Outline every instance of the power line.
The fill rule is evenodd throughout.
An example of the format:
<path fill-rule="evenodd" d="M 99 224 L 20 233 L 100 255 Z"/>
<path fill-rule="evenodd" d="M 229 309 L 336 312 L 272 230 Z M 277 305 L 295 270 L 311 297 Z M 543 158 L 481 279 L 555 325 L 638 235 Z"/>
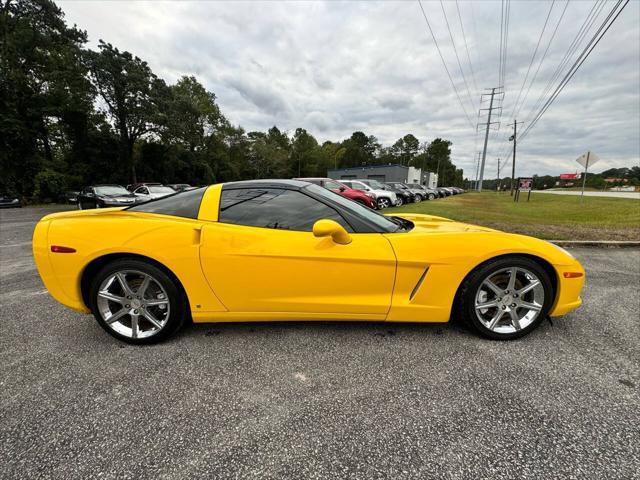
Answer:
<path fill-rule="evenodd" d="M 604 36 L 630 1 L 626 0 L 609 23 L 609 20 L 620 5 L 623 0 L 619 0 L 613 8 L 596 33 L 589 43 L 560 83 L 552 95 L 547 101 L 525 130 L 520 138 L 524 138 L 540 119 L 573 77 L 578 70 Z"/>
<path fill-rule="evenodd" d="M 474 92 L 478 92 L 474 71 L 471 59 L 465 32 L 460 10 L 458 0 L 455 0 L 457 12 L 460 24 L 466 51 L 470 70 L 472 75 L 472 79 L 474 86 Z"/>
<path fill-rule="evenodd" d="M 454 39 L 452 33 L 444 7 L 442 0 L 440 0 L 441 7 L 447 28 L 451 41 L 456 59 L 463 79 L 472 108 L 475 109 L 475 105 L 471 96 L 469 87 L 461 64 Z"/>
<path fill-rule="evenodd" d="M 518 107 L 518 102 L 525 85 L 536 55 L 549 19 L 555 3 L 555 0 L 554 1 L 549 10 L 533 56 L 531 60 L 523 83 L 519 94 L 509 118 L 517 118 L 522 107 L 525 103 L 532 86 L 534 84 L 540 70 L 564 16 L 570 1 L 568 0 L 567 1 L 557 22 L 553 32 L 541 57 L 536 70 L 531 80 L 524 96 Z M 502 145 L 504 149 L 502 156 L 504 157 L 508 149 L 507 134 L 503 140 Z"/>
<path fill-rule="evenodd" d="M 535 73 L 531 81 L 520 106 L 515 113 L 515 117 L 517 117 L 528 96 L 530 90 L 532 86 L 535 81 L 548 52 L 566 12 L 570 0 L 565 3 L 565 6 L 560 16 L 553 32 L 550 38 L 546 48 L 541 58 Z"/>
<path fill-rule="evenodd" d="M 418 0 L 418 3 L 422 12 L 424 18 L 432 37 L 448 77 L 453 88 L 459 103 L 471 127 L 474 128 L 472 122 L 462 101 L 457 88 L 456 87 L 445 61 L 435 36 L 422 5 L 421 0 Z"/>
<path fill-rule="evenodd" d="M 562 72 L 597 18 L 605 5 L 606 0 L 597 0 L 589 12 L 578 32 L 569 46 L 565 54 L 553 73 L 542 92 L 534 104 L 533 108 L 527 113 L 526 120 L 527 124 L 531 117 L 538 109 L 541 105 L 553 86 L 555 81 L 559 78 Z"/>
<path fill-rule="evenodd" d="M 540 35 L 536 46 L 530 61 L 524 80 L 514 104 L 514 107 L 509 118 L 513 118 L 513 114 L 516 109 L 528 77 L 535 58 L 537 54 L 539 47 L 545 31 L 551 14 L 555 4 L 555 0 L 553 0 L 550 7 L 547 15 Z"/>

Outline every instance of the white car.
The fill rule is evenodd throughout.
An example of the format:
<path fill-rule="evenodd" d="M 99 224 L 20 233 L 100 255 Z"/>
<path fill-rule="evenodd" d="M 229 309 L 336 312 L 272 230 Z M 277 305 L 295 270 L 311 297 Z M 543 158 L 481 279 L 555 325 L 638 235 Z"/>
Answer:
<path fill-rule="evenodd" d="M 350 188 L 367 192 L 375 197 L 378 210 L 396 205 L 398 201 L 395 193 L 390 191 L 386 190 L 384 186 L 375 180 L 365 179 L 356 179 L 352 180 L 338 180 L 342 183 Z"/>
<path fill-rule="evenodd" d="M 133 193 L 142 201 L 145 201 L 164 197 L 170 195 L 177 193 L 175 190 L 167 186 L 161 185 L 143 185 L 135 189 Z"/>

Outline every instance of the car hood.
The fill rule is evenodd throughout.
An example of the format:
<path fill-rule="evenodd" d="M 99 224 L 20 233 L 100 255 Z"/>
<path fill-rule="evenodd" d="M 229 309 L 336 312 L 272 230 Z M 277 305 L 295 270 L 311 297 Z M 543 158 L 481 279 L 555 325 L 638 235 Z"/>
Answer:
<path fill-rule="evenodd" d="M 413 222 L 415 227 L 408 232 L 385 234 L 393 246 L 399 261 L 406 262 L 430 262 L 435 252 L 444 252 L 451 262 L 465 261 L 476 264 L 493 257 L 510 254 L 531 255 L 539 256 L 553 265 L 573 265 L 576 261 L 568 252 L 544 240 L 528 236 L 505 232 L 476 225 L 458 222 L 442 217 L 420 214 L 400 213 L 394 215 Z M 427 238 L 429 239 L 429 249 L 424 249 Z"/>
<path fill-rule="evenodd" d="M 394 213 L 387 216 L 396 216 L 410 221 L 414 223 L 414 228 L 411 232 L 418 233 L 431 233 L 458 232 L 498 232 L 496 230 L 476 225 L 459 222 L 442 217 L 423 214 L 405 213 Z"/>

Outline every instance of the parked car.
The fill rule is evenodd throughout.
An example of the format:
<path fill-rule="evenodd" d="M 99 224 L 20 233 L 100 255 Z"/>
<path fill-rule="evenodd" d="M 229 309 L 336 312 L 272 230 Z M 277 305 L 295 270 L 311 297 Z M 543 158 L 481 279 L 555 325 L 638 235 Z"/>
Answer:
<path fill-rule="evenodd" d="M 376 181 L 356 179 L 352 180 L 339 180 L 339 182 L 351 188 L 363 191 L 374 196 L 376 200 L 376 205 L 378 209 L 382 209 L 396 205 L 397 201 L 397 198 L 395 194 L 387 189 Z"/>
<path fill-rule="evenodd" d="M 441 197 L 442 198 L 453 195 L 452 194 L 452 192 L 444 187 L 439 187 L 435 190 L 437 190 Z"/>
<path fill-rule="evenodd" d="M 415 188 L 415 186 L 400 182 L 386 182 L 387 185 L 389 185 L 395 189 L 402 191 L 411 196 L 409 201 L 414 202 L 420 202 L 428 197 L 422 189 Z"/>
<path fill-rule="evenodd" d="M 432 200 L 439 198 L 440 198 L 440 196 L 439 192 L 435 189 L 426 187 L 426 186 L 419 184 L 413 184 L 410 186 L 421 191 L 422 193 L 423 199 Z"/>
<path fill-rule="evenodd" d="M 177 192 L 178 192 L 187 190 L 195 188 L 190 185 L 185 183 L 180 183 L 176 184 L 171 184 L 165 185 Z"/>
<path fill-rule="evenodd" d="M 173 336 L 185 322 L 301 320 L 374 320 L 392 322 L 444 322 L 459 318 L 490 339 L 508 340 L 523 337 L 549 317 L 563 316 L 581 305 L 580 293 L 586 276 L 583 267 L 570 253 L 543 240 L 419 214 L 382 215 L 313 184 L 292 180 L 256 180 L 219 184 L 136 205 L 125 210 L 82 215 L 66 212 L 47 215 L 35 226 L 32 244 L 35 263 L 46 288 L 57 301 L 81 313 L 93 313 L 99 325 L 116 339 L 135 344 L 154 343 Z M 55 335 L 73 335 L 73 342 L 80 342 L 84 328 L 67 328 Z M 78 314 L 69 320 L 80 323 Z"/>
<path fill-rule="evenodd" d="M 0 208 L 20 208 L 22 205 L 19 199 L 19 198 L 16 197 L 12 195 L 1 194 L 0 197 Z"/>
<path fill-rule="evenodd" d="M 102 208 L 134 205 L 137 201 L 136 196 L 120 185 L 111 184 L 109 185 L 100 185 L 88 186 L 82 189 L 77 198 L 78 209 L 82 210 L 85 209 Z"/>
<path fill-rule="evenodd" d="M 67 191 L 60 195 L 59 199 L 59 203 L 76 204 L 77 204 L 78 200 L 78 195 L 81 193 L 78 191 Z"/>
<path fill-rule="evenodd" d="M 294 180 L 306 181 L 323 187 L 351 200 L 355 201 L 370 208 L 375 209 L 376 205 L 375 197 L 367 192 L 351 188 L 335 180 L 328 178 L 298 178 Z"/>
<path fill-rule="evenodd" d="M 138 187 L 132 193 L 141 201 L 145 201 L 164 197 L 170 195 L 177 193 L 175 190 L 168 186 L 163 185 L 159 184 L 146 184 Z"/>
<path fill-rule="evenodd" d="M 398 188 L 394 186 L 389 183 L 384 183 L 380 183 L 385 186 L 387 190 L 392 192 L 396 194 L 397 199 L 395 205 L 398 206 L 414 202 L 414 194 L 408 189 Z"/>
<path fill-rule="evenodd" d="M 163 183 L 155 182 L 140 182 L 136 183 L 127 185 L 126 189 L 132 192 L 137 189 L 141 186 L 161 186 L 162 184 Z"/>

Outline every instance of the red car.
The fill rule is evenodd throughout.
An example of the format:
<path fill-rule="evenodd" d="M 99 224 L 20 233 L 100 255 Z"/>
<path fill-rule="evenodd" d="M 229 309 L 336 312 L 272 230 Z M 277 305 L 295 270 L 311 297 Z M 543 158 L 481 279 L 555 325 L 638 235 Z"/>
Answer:
<path fill-rule="evenodd" d="M 363 191 L 350 188 L 330 178 L 296 178 L 296 180 L 306 181 L 321 186 L 338 194 L 346 198 L 357 202 L 374 210 L 376 206 L 375 198 Z"/>

